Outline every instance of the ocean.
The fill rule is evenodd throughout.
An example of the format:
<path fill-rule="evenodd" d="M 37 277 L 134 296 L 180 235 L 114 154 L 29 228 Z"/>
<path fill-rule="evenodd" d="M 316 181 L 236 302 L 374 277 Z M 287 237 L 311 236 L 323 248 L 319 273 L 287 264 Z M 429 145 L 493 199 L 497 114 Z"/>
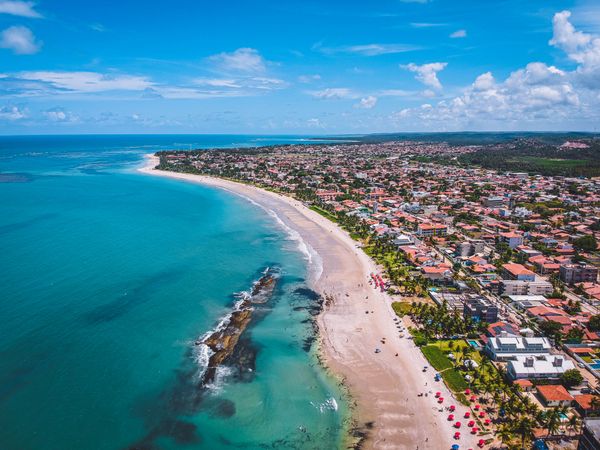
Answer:
<path fill-rule="evenodd" d="M 305 137 L 159 135 L 61 136 L 0 137 L 0 450 L 128 449 L 334 449 L 341 446 L 349 412 L 341 390 L 316 360 L 314 317 L 319 298 L 306 285 L 311 267 L 299 241 L 260 207 L 223 190 L 137 173 L 145 154 L 158 150 L 265 145 L 302 142 Z M 206 363 L 197 342 L 229 315 L 242 292 L 249 291 L 267 267 L 281 274 L 271 299 L 257 309 L 229 364 L 219 369 L 214 382 L 205 387 L 197 383 Z"/>

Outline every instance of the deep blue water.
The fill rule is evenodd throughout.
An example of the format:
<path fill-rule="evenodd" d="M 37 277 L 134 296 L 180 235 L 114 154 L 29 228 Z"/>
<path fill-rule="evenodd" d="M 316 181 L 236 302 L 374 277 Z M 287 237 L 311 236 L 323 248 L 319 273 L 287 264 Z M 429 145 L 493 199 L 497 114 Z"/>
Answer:
<path fill-rule="evenodd" d="M 307 263 L 296 243 L 260 208 L 221 190 L 136 173 L 144 154 L 161 149 L 243 146 L 296 142 L 302 137 L 212 136 L 39 136 L 0 138 L 0 449 L 112 449 L 135 448 L 188 449 L 268 448 L 335 448 L 340 445 L 346 409 L 337 387 L 317 363 L 309 340 L 314 334 L 307 307 L 315 305 L 315 297 L 306 289 Z M 252 371 L 227 368 L 219 372 L 218 381 L 208 390 L 196 390 L 194 382 L 201 368 L 193 341 L 213 328 L 231 309 L 237 292 L 247 290 L 267 266 L 280 268 L 282 275 L 274 297 L 243 336 L 241 348 L 254 366 Z M 335 398 L 340 409 L 331 408 Z"/>

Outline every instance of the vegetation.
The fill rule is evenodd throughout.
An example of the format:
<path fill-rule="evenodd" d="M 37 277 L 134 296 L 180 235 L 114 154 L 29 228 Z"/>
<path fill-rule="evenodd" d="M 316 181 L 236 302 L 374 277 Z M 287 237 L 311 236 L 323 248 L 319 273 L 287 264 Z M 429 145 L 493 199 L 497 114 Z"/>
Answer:
<path fill-rule="evenodd" d="M 583 377 L 578 369 L 571 369 L 564 372 L 561 377 L 561 381 L 563 385 L 567 388 L 571 388 L 577 386 L 581 384 L 583 380 Z"/>

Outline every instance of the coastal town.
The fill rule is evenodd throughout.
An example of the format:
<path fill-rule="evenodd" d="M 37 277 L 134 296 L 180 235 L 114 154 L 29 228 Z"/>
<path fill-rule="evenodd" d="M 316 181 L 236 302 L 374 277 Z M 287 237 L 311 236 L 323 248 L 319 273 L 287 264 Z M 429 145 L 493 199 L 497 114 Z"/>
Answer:
<path fill-rule="evenodd" d="M 423 379 L 430 381 L 432 388 L 414 395 L 434 397 L 439 418 L 451 425 L 455 448 L 465 448 L 465 439 L 481 448 L 600 449 L 600 285 L 598 281 L 600 226 L 600 179 L 512 170 L 498 170 L 460 163 L 460 157 L 481 151 L 481 145 L 453 145 L 443 142 L 395 141 L 391 142 L 310 144 L 220 150 L 170 151 L 159 152 L 158 170 L 210 176 L 245 183 L 294 198 L 348 232 L 365 254 L 377 262 L 377 270 L 364 278 L 373 291 L 384 292 L 397 315 L 393 321 L 400 337 L 418 347 L 429 364 L 422 367 Z M 591 143 L 583 140 L 560 143 L 562 149 L 588 148 Z M 445 398 L 436 383 L 452 391 L 452 398 Z M 378 353 L 386 344 L 385 338 L 373 352 Z"/>

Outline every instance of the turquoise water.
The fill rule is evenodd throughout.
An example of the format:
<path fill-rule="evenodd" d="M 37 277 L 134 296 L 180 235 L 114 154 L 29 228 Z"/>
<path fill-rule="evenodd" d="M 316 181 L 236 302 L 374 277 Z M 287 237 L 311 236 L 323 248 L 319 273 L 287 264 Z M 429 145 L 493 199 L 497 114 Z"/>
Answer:
<path fill-rule="evenodd" d="M 341 443 L 346 407 L 336 386 L 316 362 L 311 341 L 314 334 L 310 310 L 317 301 L 306 285 L 307 263 L 298 246 L 262 209 L 224 191 L 135 173 L 144 153 L 160 149 L 294 142 L 298 137 L 271 138 L 219 136 L 93 136 L 89 137 L 0 137 L 0 389 L 0 449 L 124 449 L 337 448 Z M 217 382 L 205 391 L 193 384 L 201 369 L 193 342 L 210 330 L 231 310 L 237 292 L 247 290 L 267 266 L 280 268 L 282 276 L 273 298 L 245 333 L 241 343 L 245 364 L 220 370 Z"/>

